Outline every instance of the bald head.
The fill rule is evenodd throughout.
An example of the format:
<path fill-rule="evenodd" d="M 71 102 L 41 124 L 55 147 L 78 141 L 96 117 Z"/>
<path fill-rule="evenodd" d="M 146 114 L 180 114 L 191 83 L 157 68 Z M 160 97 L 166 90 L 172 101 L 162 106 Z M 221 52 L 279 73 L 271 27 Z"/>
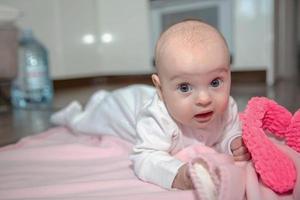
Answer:
<path fill-rule="evenodd" d="M 219 42 L 223 44 L 228 49 L 226 42 L 221 33 L 213 27 L 209 25 L 204 22 L 197 20 L 187 20 L 178 23 L 169 27 L 166 31 L 162 33 L 156 45 L 155 52 L 155 61 L 156 67 L 159 73 L 160 68 L 160 64 L 169 46 L 174 43 L 179 45 L 191 47 L 195 47 L 200 46 L 204 47 L 212 42 Z"/>

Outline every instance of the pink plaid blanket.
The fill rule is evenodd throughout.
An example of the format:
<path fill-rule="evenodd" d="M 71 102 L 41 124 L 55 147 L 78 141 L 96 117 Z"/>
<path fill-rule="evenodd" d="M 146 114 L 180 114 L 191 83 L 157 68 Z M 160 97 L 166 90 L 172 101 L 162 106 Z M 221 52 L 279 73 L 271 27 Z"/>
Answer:
<path fill-rule="evenodd" d="M 24 138 L 19 143 L 0 148 L 0 199 L 6 200 L 13 199 L 41 199 L 45 200 L 52 199 L 71 200 L 82 199 L 86 200 L 93 199 L 106 199 L 111 200 L 134 199 L 141 199 L 145 200 L 150 199 L 201 199 L 201 191 L 196 190 L 192 191 L 166 190 L 155 185 L 143 182 L 136 178 L 133 172 L 130 160 L 128 158 L 131 148 L 131 144 L 117 138 L 107 136 L 99 137 L 83 135 L 75 135 L 67 129 L 63 127 L 58 127 L 36 135 Z M 216 166 L 224 178 L 218 187 L 224 196 L 220 197 L 224 200 L 244 199 L 253 200 L 266 199 L 270 200 L 275 199 L 300 199 L 300 185 L 299 181 L 300 161 L 300 155 L 286 146 L 277 146 L 288 155 L 294 161 L 298 175 L 294 190 L 288 193 L 282 194 L 277 194 L 261 183 L 260 178 L 255 171 L 251 162 L 243 163 L 235 163 L 230 159 L 223 155 L 217 153 L 208 147 L 196 146 L 184 150 L 177 155 L 182 159 L 188 159 L 192 158 L 194 153 L 197 153 L 199 159 L 215 160 L 211 164 Z"/>

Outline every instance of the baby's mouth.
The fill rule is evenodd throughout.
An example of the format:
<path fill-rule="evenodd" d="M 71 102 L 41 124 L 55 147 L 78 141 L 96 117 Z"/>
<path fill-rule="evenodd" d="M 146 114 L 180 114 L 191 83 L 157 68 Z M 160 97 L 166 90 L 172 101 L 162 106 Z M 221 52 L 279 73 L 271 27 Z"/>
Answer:
<path fill-rule="evenodd" d="M 198 121 L 203 122 L 207 121 L 212 117 L 213 113 L 213 111 L 209 111 L 209 112 L 200 113 L 195 115 L 195 117 Z"/>

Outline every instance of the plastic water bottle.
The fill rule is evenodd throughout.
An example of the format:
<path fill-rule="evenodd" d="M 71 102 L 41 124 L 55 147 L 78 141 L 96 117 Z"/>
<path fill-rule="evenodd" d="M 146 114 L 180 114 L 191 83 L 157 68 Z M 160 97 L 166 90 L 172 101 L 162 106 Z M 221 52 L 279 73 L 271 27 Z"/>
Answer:
<path fill-rule="evenodd" d="M 12 82 L 11 91 L 11 100 L 14 107 L 21 108 L 46 108 L 52 106 L 53 92 L 53 86 L 52 81 L 49 77 L 48 60 L 48 54 L 46 48 L 34 37 L 33 32 L 29 29 L 27 29 L 22 32 L 21 38 L 19 43 L 18 60 L 19 64 L 17 78 Z"/>

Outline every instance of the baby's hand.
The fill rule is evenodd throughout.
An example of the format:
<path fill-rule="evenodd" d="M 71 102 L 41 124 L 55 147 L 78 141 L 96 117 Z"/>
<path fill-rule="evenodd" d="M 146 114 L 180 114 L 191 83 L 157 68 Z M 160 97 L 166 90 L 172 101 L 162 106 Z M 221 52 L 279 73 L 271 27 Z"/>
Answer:
<path fill-rule="evenodd" d="M 172 188 L 175 188 L 183 190 L 193 189 L 193 184 L 188 171 L 188 165 L 187 163 L 180 167 L 176 176 L 172 184 Z"/>
<path fill-rule="evenodd" d="M 242 137 L 237 137 L 232 141 L 230 145 L 233 156 L 235 161 L 247 161 L 251 159 L 250 152 L 249 154 L 248 150 L 243 142 Z"/>

